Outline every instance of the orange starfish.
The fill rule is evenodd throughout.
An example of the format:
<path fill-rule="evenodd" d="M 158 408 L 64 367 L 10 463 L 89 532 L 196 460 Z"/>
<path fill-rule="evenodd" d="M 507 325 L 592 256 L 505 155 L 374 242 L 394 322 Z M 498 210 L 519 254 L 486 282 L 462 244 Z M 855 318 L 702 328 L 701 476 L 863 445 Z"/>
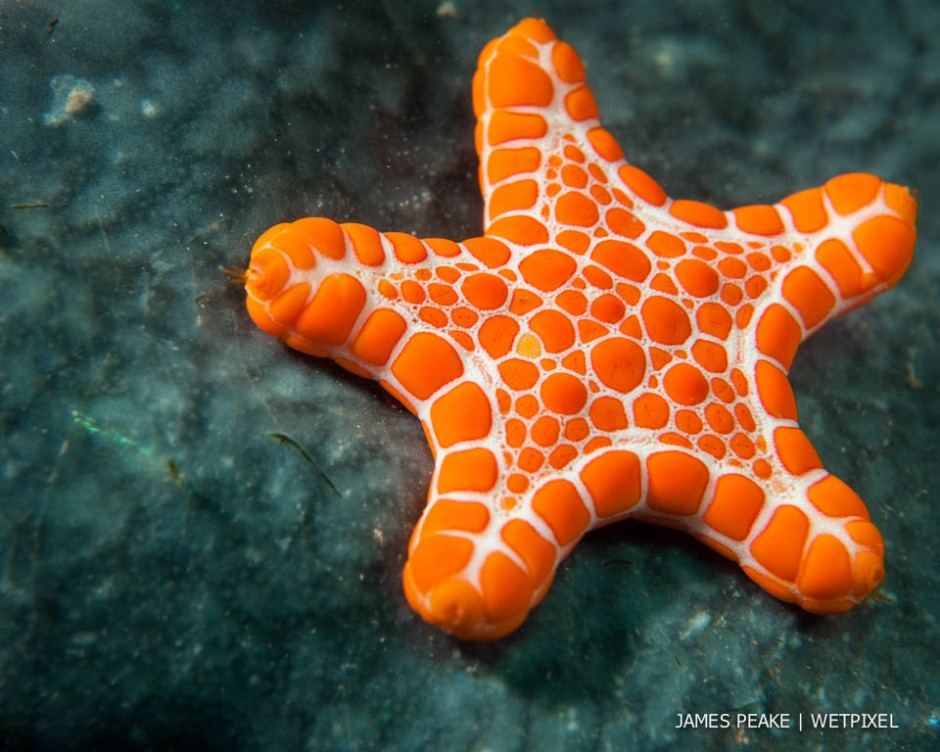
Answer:
<path fill-rule="evenodd" d="M 912 260 L 916 203 L 907 189 L 866 174 L 844 175 L 770 205 L 749 206 L 725 212 L 696 201 L 669 199 L 652 177 L 626 162 L 614 138 L 601 125 L 579 56 L 541 20 L 527 19 L 485 47 L 472 85 L 486 233 L 458 244 L 312 217 L 273 227 L 257 240 L 246 277 L 249 314 L 262 329 L 304 353 L 331 358 L 356 374 L 376 379 L 422 420 L 436 461 L 427 506 L 413 534 L 403 575 L 407 600 L 427 621 L 464 639 L 495 639 L 517 628 L 547 591 L 559 563 L 589 529 L 629 517 L 683 529 L 742 566 L 748 576 L 773 595 L 816 613 L 844 612 L 866 597 L 883 579 L 883 542 L 862 501 L 846 484 L 828 473 L 797 422 L 797 407 L 786 375 L 799 344 L 829 320 L 895 285 Z"/>

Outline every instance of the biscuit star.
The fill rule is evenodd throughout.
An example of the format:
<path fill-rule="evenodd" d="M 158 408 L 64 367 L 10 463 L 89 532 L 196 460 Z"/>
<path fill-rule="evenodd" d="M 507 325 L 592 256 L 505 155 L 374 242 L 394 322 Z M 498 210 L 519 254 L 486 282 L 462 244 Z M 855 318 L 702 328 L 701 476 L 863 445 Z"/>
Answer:
<path fill-rule="evenodd" d="M 425 620 L 463 639 L 496 639 L 516 629 L 547 592 L 558 565 L 589 530 L 627 517 L 681 528 L 740 565 L 749 577 L 773 595 L 816 613 L 844 612 L 867 596 L 883 579 L 883 541 L 859 495 L 827 471 L 797 421 L 797 407 L 787 376 L 799 344 L 831 319 L 895 285 L 912 259 L 916 203 L 907 189 L 866 174 L 849 174 L 769 204 L 723 211 L 696 201 L 670 199 L 651 177 L 628 161 L 601 123 L 578 54 L 541 20 L 527 19 L 483 49 L 473 84 L 485 232 L 465 241 L 426 239 L 313 217 L 271 227 L 255 244 L 246 278 L 249 314 L 261 328 L 302 352 L 333 359 L 357 375 L 375 379 L 421 419 L 436 461 L 427 506 L 412 535 L 403 577 L 407 600 Z"/>

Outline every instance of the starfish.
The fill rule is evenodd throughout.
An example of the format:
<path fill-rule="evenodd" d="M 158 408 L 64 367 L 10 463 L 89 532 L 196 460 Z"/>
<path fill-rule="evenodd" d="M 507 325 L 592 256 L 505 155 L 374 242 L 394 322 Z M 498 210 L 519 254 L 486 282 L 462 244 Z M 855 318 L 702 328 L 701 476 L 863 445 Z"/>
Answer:
<path fill-rule="evenodd" d="M 485 234 L 456 243 L 313 217 L 276 225 L 257 239 L 245 277 L 250 315 L 260 328 L 306 354 L 331 358 L 355 374 L 375 379 L 422 421 L 435 461 L 426 508 L 411 537 L 402 581 L 408 602 L 425 620 L 462 639 L 496 639 L 516 629 L 547 592 L 557 567 L 587 531 L 628 517 L 680 528 L 740 565 L 749 577 L 774 596 L 820 614 L 845 612 L 872 592 L 883 579 L 883 540 L 858 494 L 826 470 L 797 421 L 797 407 L 787 376 L 799 344 L 836 315 L 858 306 L 897 283 L 912 260 L 917 204 L 907 189 L 867 174 L 848 174 L 770 204 L 723 211 L 693 200 L 672 200 L 648 174 L 628 163 L 612 135 L 602 127 L 580 56 L 540 19 L 526 19 L 483 49 L 472 85 Z"/>

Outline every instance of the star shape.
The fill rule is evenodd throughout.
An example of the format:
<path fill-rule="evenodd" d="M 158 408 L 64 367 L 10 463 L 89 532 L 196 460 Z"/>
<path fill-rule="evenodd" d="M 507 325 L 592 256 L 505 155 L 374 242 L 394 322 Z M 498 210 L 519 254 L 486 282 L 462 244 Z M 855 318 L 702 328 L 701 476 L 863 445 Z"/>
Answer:
<path fill-rule="evenodd" d="M 866 174 L 846 174 L 772 204 L 723 211 L 693 200 L 672 200 L 649 175 L 627 162 L 613 136 L 601 124 L 579 55 L 539 19 L 526 19 L 483 49 L 472 85 L 485 233 L 469 240 L 425 239 L 317 217 L 274 226 L 257 240 L 245 277 L 250 315 L 262 329 L 304 353 L 331 358 L 356 374 L 377 380 L 423 422 L 436 463 L 425 510 L 412 535 L 403 576 L 406 599 L 425 620 L 463 639 L 496 639 L 516 629 L 547 592 L 557 567 L 589 530 L 629 517 L 682 529 L 739 564 L 752 580 L 778 598 L 822 614 L 846 611 L 878 587 L 884 575 L 882 538 L 858 494 L 826 470 L 797 421 L 797 407 L 787 376 L 799 344 L 831 319 L 895 285 L 912 260 L 917 205 L 907 189 Z"/>

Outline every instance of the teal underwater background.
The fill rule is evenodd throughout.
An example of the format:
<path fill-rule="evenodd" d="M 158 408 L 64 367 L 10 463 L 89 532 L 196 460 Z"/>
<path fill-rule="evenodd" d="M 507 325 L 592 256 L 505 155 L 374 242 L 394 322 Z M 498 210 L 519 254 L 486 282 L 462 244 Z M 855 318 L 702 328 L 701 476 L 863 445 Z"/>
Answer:
<path fill-rule="evenodd" d="M 931 750 L 940 747 L 940 606 L 938 559 L 940 307 L 940 5 L 930 0 L 785 3 L 753 0 L 356 2 L 0 1 L 0 749 L 403 750 Z M 541 15 L 583 55 L 602 115 L 631 161 L 649 171 L 672 195 L 731 206 L 775 199 L 843 172 L 865 170 L 916 189 L 921 204 L 916 258 L 905 279 L 891 292 L 827 327 L 803 346 L 791 371 L 803 425 L 830 470 L 859 490 L 886 538 L 888 574 L 878 599 L 838 618 L 813 617 L 773 600 L 723 559 L 679 533 L 628 523 L 591 534 L 562 567 L 550 594 L 518 633 L 493 645 L 462 644 L 426 626 L 406 605 L 398 579 L 410 531 L 422 508 L 432 462 L 419 423 L 376 387 L 328 363 L 294 354 L 255 328 L 222 268 L 246 264 L 253 239 L 272 223 L 311 214 L 455 240 L 480 234 L 482 205 L 476 188 L 470 82 L 481 46 L 530 13 Z M 676 728 L 678 713 L 803 713 L 805 729 Z M 897 729 L 809 730 L 810 713 L 886 713 Z"/>

